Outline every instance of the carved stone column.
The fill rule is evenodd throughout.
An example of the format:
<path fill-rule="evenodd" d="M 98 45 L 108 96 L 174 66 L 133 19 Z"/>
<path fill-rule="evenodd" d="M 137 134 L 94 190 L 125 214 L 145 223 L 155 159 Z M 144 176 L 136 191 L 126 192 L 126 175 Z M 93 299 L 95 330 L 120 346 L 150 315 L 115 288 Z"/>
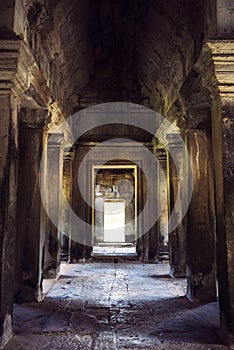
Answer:
<path fill-rule="evenodd" d="M 234 85 L 234 40 L 227 39 L 223 40 L 216 39 L 209 42 L 209 45 L 214 63 L 215 73 L 217 81 L 219 96 L 213 99 L 212 112 L 212 125 L 213 147 L 214 160 L 215 182 L 215 194 L 217 217 L 217 273 L 219 288 L 219 298 L 221 317 L 221 336 L 225 342 L 234 344 L 234 236 L 233 232 L 234 222 L 234 192 L 233 188 L 234 178 Z M 233 25 L 233 21 L 229 23 Z M 227 15 L 232 13 L 227 12 Z"/>
<path fill-rule="evenodd" d="M 167 258 L 167 254 L 169 253 L 168 248 L 168 221 L 169 215 L 168 208 L 169 210 L 168 201 L 168 178 L 167 153 L 164 148 L 156 148 L 156 156 L 158 160 L 163 173 L 159 172 L 158 183 L 158 195 L 159 209 L 161 213 L 158 222 L 158 230 L 159 234 L 158 241 L 158 258 L 160 259 Z"/>
<path fill-rule="evenodd" d="M 157 258 L 158 250 L 158 242 L 159 238 L 158 233 L 158 224 L 156 219 L 152 220 L 152 219 L 156 217 L 158 211 L 159 205 L 159 199 L 157 195 L 158 188 L 157 183 L 157 179 L 159 176 L 159 167 L 157 166 L 156 168 L 152 167 L 151 164 L 150 158 L 149 157 L 148 162 L 149 169 L 151 180 L 151 181 L 147 180 L 146 189 L 148 186 L 148 194 L 149 198 L 146 199 L 150 202 L 149 209 L 149 220 L 153 222 L 154 221 L 155 221 L 152 227 L 150 227 L 149 232 L 145 234 L 145 236 L 147 240 L 146 242 L 148 246 L 148 252 L 147 261 L 151 262 L 155 262 Z M 153 145 L 148 145 L 148 149 L 153 153 Z M 155 179 L 155 183 L 153 180 L 151 179 Z"/>
<path fill-rule="evenodd" d="M 18 113 L 17 106 L 10 90 L 6 91 L 2 90 L 0 94 L 0 110 L 1 116 L 0 139 L 0 199 L 1 197 L 0 206 L 0 280 L 0 347 L 5 344 L 11 335 L 11 324 L 14 288 L 15 264 L 15 249 L 16 201 L 17 179 L 18 149 Z"/>
<path fill-rule="evenodd" d="M 25 127 L 21 128 L 20 143 L 25 149 L 28 159 L 23 155 L 21 150 L 19 171 L 21 171 L 19 187 L 21 191 L 20 210 L 24 211 L 25 217 L 21 219 L 22 224 L 21 228 L 31 232 L 30 240 L 34 231 L 38 233 L 40 215 L 39 210 L 39 192 L 36 183 L 38 179 L 38 166 L 43 140 L 43 128 L 38 121 L 40 114 L 39 110 L 49 106 L 58 110 L 56 103 L 51 104 L 51 96 L 46 82 L 40 71 L 30 50 L 20 37 L 10 32 L 14 23 L 14 6 L 10 7 L 6 2 L 1 13 L 1 22 L 0 26 L 7 34 L 0 37 L 0 103 L 1 117 L 0 140 L 0 189 L 1 193 L 0 216 L 0 293 L 0 348 L 4 346 L 11 335 L 11 320 L 14 292 L 19 291 L 19 285 L 26 299 L 39 299 L 41 290 L 40 279 L 41 273 L 40 269 L 41 261 L 36 259 L 42 257 L 42 251 L 35 254 L 35 266 L 30 266 L 24 275 L 22 271 L 22 260 L 17 260 L 16 271 L 21 269 L 18 280 L 15 280 L 15 258 L 20 259 L 20 248 L 15 249 L 16 237 L 16 190 L 18 155 L 18 111 L 21 105 L 32 107 L 30 120 L 25 120 Z M 29 245 L 37 250 L 36 244 L 42 248 L 42 244 L 30 241 Z M 29 168 L 29 174 L 23 177 L 22 167 Z M 27 207 L 27 199 L 32 203 L 33 210 Z M 28 279 L 27 294 L 23 285 Z M 24 251 L 25 256 L 31 252 Z M 30 195 L 30 189 L 35 190 Z M 22 244 L 25 244 L 25 238 L 23 238 Z M 6 9 L 7 16 L 3 15 Z M 39 219 L 35 216 L 39 214 Z M 33 224 L 35 219 L 35 228 Z M 34 125 L 30 124 L 35 121 Z M 25 142 L 28 143 L 27 148 Z"/>
<path fill-rule="evenodd" d="M 141 218 L 142 224 L 144 221 L 145 228 L 143 234 L 138 241 L 138 250 L 141 260 L 145 262 L 154 262 L 157 260 L 158 246 L 158 223 L 157 225 L 158 217 L 158 206 L 159 204 L 157 180 L 159 175 L 159 170 L 158 165 L 156 161 L 152 165 L 152 160 L 149 153 L 145 151 L 144 158 L 144 165 L 147 173 L 142 172 L 140 181 L 142 182 L 140 187 L 138 183 L 138 189 L 140 193 L 140 201 L 139 205 L 144 208 L 147 208 Z M 147 147 L 149 151 L 153 153 L 153 144 L 148 144 Z"/>
<path fill-rule="evenodd" d="M 215 216 L 214 193 L 213 166 L 212 151 L 209 133 L 204 130 L 191 130 L 187 132 L 188 140 L 188 145 L 192 167 L 193 177 L 193 194 L 191 199 L 188 217 L 187 250 L 187 278 L 188 284 L 187 295 L 190 299 L 209 302 L 217 300 L 216 293 L 215 240 Z"/>
<path fill-rule="evenodd" d="M 44 242 L 43 234 L 41 231 L 41 215 L 42 205 L 39 184 L 39 171 L 43 147 L 43 130 L 47 111 L 30 109 L 22 109 L 20 115 L 19 150 L 18 192 L 17 203 L 17 249 L 16 260 L 17 258 L 16 274 L 18 283 L 17 290 L 16 301 L 20 301 L 29 302 L 41 300 L 42 286 L 42 253 Z"/>
<path fill-rule="evenodd" d="M 178 198 L 179 207 L 177 207 L 177 211 L 178 225 L 169 235 L 169 248 L 170 270 L 170 275 L 173 277 L 185 277 L 186 273 L 185 271 L 186 261 L 186 251 L 185 247 L 186 237 L 186 229 L 184 221 L 182 221 L 182 216 L 183 198 Z M 184 160 L 183 147 L 181 139 L 175 134 L 168 134 L 167 136 L 169 155 L 169 170 L 170 190 L 169 188 L 170 196 L 170 214 L 174 208 L 177 198 L 179 195 L 180 184 L 180 180 L 185 175 L 183 174 L 184 168 Z M 175 155 L 173 160 L 171 154 Z"/>
<path fill-rule="evenodd" d="M 44 278 L 55 278 L 59 272 L 60 262 L 60 247 L 61 233 L 60 235 L 62 213 L 61 208 L 61 195 L 62 183 L 63 161 L 63 147 L 62 149 L 63 134 L 51 134 L 48 139 L 48 146 L 47 151 L 46 186 L 47 190 L 48 200 L 49 216 L 51 213 L 52 220 L 48 217 L 48 222 L 45 231 L 45 242 L 44 265 Z"/>
<path fill-rule="evenodd" d="M 73 152 L 71 148 L 69 147 L 64 150 L 63 165 L 63 189 L 66 199 L 70 206 L 71 204 L 72 206 L 72 170 Z M 70 239 L 71 233 L 70 231 L 71 229 L 69 213 L 65 210 L 65 207 L 62 202 L 62 215 L 61 238 L 61 260 L 64 261 L 70 261 L 70 255 L 71 237 Z"/>
<path fill-rule="evenodd" d="M 18 101 L 12 91 L 13 81 L 17 68 L 19 56 L 19 40 L 14 37 L 9 40 L 0 37 L 0 113 L 1 117 L 0 138 L 0 234 L 0 320 L 0 347 L 1 349 L 11 336 L 12 332 L 11 324 L 14 292 L 15 264 L 16 217 L 16 203 L 17 181 L 18 151 Z M 6 19 L 1 16 L 1 27 L 6 24 Z"/>

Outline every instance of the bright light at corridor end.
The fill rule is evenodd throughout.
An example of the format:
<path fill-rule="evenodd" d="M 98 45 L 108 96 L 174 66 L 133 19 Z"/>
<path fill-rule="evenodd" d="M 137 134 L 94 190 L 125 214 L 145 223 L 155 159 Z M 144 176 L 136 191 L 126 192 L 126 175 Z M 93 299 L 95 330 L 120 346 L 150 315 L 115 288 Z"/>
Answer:
<path fill-rule="evenodd" d="M 61 130 L 67 130 L 69 127 L 71 138 L 69 141 L 72 145 L 83 135 L 94 128 L 106 125 L 111 125 L 115 128 L 117 124 L 127 125 L 139 128 L 146 131 L 156 138 L 160 144 L 165 148 L 173 161 L 177 171 L 178 179 L 178 192 L 174 207 L 171 211 L 167 229 L 168 233 L 174 231 L 181 222 L 187 211 L 191 200 L 193 189 L 193 178 L 189 153 L 177 127 L 172 124 L 165 118 L 156 112 L 146 107 L 132 103 L 120 102 L 113 102 L 96 105 L 82 110 L 74 114 L 61 124 L 56 127 L 51 135 L 48 139 L 48 147 L 53 146 L 56 140 L 57 134 L 61 135 Z M 153 188 L 157 189 L 157 183 L 155 177 L 155 170 L 162 176 L 163 181 L 167 181 L 162 170 L 159 162 L 153 154 L 146 146 L 141 143 L 127 139 L 121 138 L 114 138 L 98 144 L 90 150 L 83 160 L 79 170 L 79 174 L 85 170 L 85 162 L 92 152 L 99 150 L 102 152 L 105 147 L 112 150 L 109 159 L 104 159 L 100 167 L 108 162 L 119 158 L 119 147 L 126 147 L 126 141 L 131 146 L 136 146 L 139 157 L 145 161 L 138 164 L 130 157 L 127 160 L 137 164 L 144 174 L 147 180 L 148 186 L 148 194 L 146 202 L 143 209 L 135 220 L 142 223 L 137 228 L 137 236 L 141 237 L 148 232 L 151 227 L 155 224 L 160 216 L 163 205 L 156 206 L 156 210 L 152 211 L 152 204 L 149 200 L 149 191 Z M 71 239 L 79 243 L 84 244 L 84 236 L 86 245 L 92 246 L 93 242 L 92 235 L 87 233 L 92 232 L 92 226 L 88 223 L 82 220 L 73 210 L 67 200 L 63 190 L 61 181 L 54 181 L 54 188 L 49 187 L 47 177 L 51 176 L 55 179 L 59 179 L 59 167 L 54 163 L 58 161 L 45 149 L 42 156 L 40 168 L 40 190 L 43 203 L 49 217 L 55 226 L 58 226 L 59 220 L 59 202 L 53 200 L 53 196 L 48 195 L 49 192 L 61 194 L 64 209 L 68 214 L 70 218 L 71 231 L 70 234 Z M 78 176 L 79 189 L 86 203 L 92 208 L 93 204 L 86 188 L 87 184 Z M 114 143 L 116 147 L 110 147 Z M 169 142 L 173 137 L 173 142 Z M 145 220 L 146 217 L 150 219 Z"/>

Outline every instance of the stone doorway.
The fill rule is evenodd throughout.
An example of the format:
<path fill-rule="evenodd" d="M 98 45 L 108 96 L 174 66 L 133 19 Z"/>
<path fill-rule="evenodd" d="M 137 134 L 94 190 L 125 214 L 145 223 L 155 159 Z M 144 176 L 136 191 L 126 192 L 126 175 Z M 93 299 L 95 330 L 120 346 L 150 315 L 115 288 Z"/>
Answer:
<path fill-rule="evenodd" d="M 137 197 L 137 165 L 117 164 L 119 165 L 93 165 L 92 172 L 92 221 L 93 233 L 93 256 L 137 256 L 136 251 L 137 229 L 137 208 L 138 204 Z"/>

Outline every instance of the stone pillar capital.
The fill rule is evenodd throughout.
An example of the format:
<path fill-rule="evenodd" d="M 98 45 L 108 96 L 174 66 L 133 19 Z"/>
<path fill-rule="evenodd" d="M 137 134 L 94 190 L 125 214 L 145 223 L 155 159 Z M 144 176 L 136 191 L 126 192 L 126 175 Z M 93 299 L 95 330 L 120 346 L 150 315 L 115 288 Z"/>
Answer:
<path fill-rule="evenodd" d="M 36 109 L 26 108 L 22 108 L 20 112 L 20 122 L 26 126 L 26 127 L 34 129 L 40 129 L 44 127 L 46 122 L 46 120 L 48 113 L 47 109 Z"/>
<path fill-rule="evenodd" d="M 156 154 L 155 154 L 157 159 L 160 161 L 164 161 L 167 160 L 167 153 L 165 149 L 166 148 L 156 148 Z"/>
<path fill-rule="evenodd" d="M 234 39 L 223 39 L 215 38 L 209 40 L 208 45 L 211 52 L 214 65 L 215 76 L 218 83 L 218 89 L 221 100 L 233 100 L 234 94 L 234 62 Z"/>
<path fill-rule="evenodd" d="M 22 41 L 19 36 L 13 35 L 9 38 L 3 37 L 0 38 L 0 65 L 1 75 L 0 82 L 1 94 L 5 94 L 9 92 L 12 88 L 14 85 L 13 80 L 16 74 L 17 70 L 19 57 L 20 55 L 20 49 Z"/>
<path fill-rule="evenodd" d="M 176 150 L 182 150 L 184 146 L 184 143 L 182 138 L 180 134 L 175 133 L 171 133 L 166 135 L 166 139 L 169 152 L 171 149 Z"/>
<path fill-rule="evenodd" d="M 68 146 L 64 148 L 64 157 L 63 155 L 64 161 L 72 161 L 74 157 L 74 149 L 72 147 Z"/>
<path fill-rule="evenodd" d="M 60 149 L 62 145 L 63 147 L 64 141 L 64 133 L 51 133 L 53 134 L 49 134 L 48 143 L 47 145 L 49 150 L 54 149 Z"/>

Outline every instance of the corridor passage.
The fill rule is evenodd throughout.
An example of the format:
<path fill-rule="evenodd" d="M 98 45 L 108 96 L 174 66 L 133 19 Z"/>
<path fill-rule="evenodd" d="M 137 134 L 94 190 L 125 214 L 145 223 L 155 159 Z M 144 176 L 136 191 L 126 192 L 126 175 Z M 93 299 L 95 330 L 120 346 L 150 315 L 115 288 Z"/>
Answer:
<path fill-rule="evenodd" d="M 184 295 L 186 291 L 186 281 L 182 279 L 171 279 L 168 275 L 168 265 L 164 263 L 160 264 L 144 264 L 137 262 L 119 262 L 115 263 L 100 262 L 82 264 L 62 265 L 61 276 L 49 290 L 43 302 L 35 304 L 16 305 L 14 311 L 14 336 L 5 349 L 12 350 L 89 350 L 98 350 L 151 349 L 155 350 L 176 349 L 202 349 L 206 350 L 227 349 L 220 342 L 218 337 L 219 317 L 218 303 L 213 303 L 206 305 L 195 305 L 189 302 Z"/>

